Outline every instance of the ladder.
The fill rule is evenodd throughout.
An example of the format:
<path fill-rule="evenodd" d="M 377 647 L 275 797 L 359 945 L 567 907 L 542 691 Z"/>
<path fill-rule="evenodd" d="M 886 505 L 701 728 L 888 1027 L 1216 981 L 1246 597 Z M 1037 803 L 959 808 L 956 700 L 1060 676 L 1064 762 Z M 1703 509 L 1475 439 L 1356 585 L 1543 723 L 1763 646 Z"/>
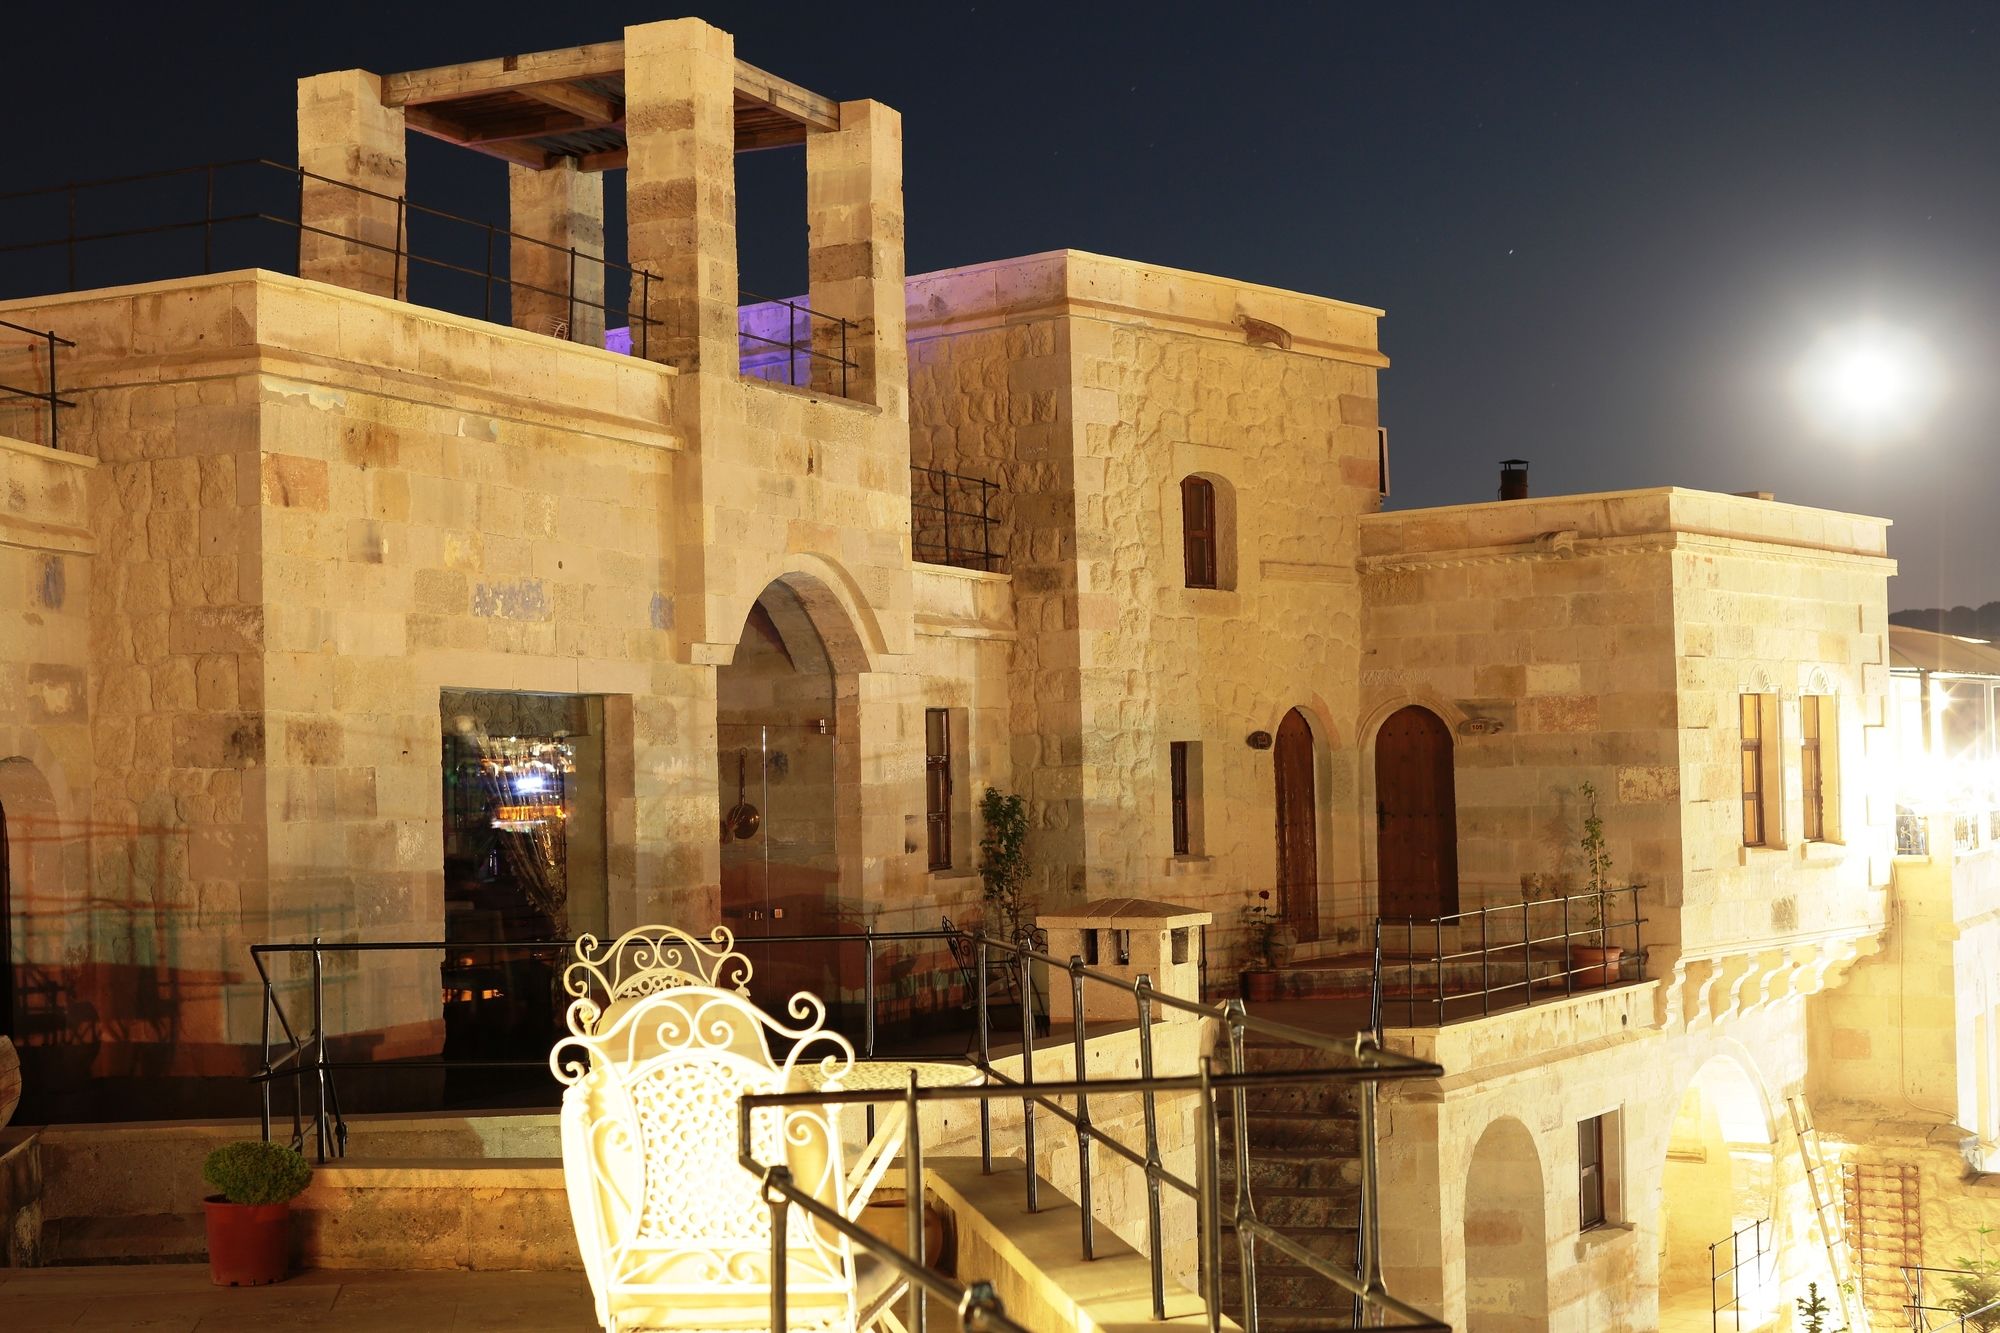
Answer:
<path fill-rule="evenodd" d="M 1867 1304 L 1860 1297 L 1849 1260 L 1845 1230 L 1836 1206 L 1837 1200 L 1829 1186 L 1819 1134 L 1803 1093 L 1787 1095 L 1786 1101 L 1799 1148 L 1816 1223 L 1825 1247 L 1842 1317 L 1849 1333 L 1869 1333 Z"/>

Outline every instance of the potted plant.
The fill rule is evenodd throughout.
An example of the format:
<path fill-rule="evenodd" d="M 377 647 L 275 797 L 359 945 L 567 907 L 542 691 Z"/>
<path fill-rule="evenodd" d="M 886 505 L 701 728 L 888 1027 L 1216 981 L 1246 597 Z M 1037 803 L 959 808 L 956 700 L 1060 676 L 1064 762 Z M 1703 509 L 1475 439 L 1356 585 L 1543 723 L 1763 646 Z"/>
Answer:
<path fill-rule="evenodd" d="M 1585 894 L 1586 927 L 1597 932 L 1597 944 L 1568 943 L 1568 965 L 1577 987 L 1600 987 L 1612 984 L 1618 975 L 1624 947 L 1607 943 L 1603 934 L 1602 895 L 1609 887 L 1608 879 L 1613 863 L 1604 833 L 1604 821 L 1599 813 L 1594 785 L 1586 780 L 1578 788 L 1584 804 L 1583 831 L 1578 843 L 1586 873 Z"/>
<path fill-rule="evenodd" d="M 313 1171 L 301 1153 L 286 1145 L 259 1141 L 231 1143 L 211 1152 L 203 1164 L 203 1179 L 219 1193 L 203 1200 L 212 1281 L 217 1285 L 244 1286 L 271 1284 L 287 1276 L 290 1246 L 290 1201 L 307 1187 Z"/>
<path fill-rule="evenodd" d="M 1990 1255 L 1985 1251 L 1986 1238 L 1995 1228 L 1982 1225 L 1978 1230 L 1978 1246 L 1976 1255 L 1970 1258 L 1962 1256 L 1957 1260 L 1964 1271 L 1949 1275 L 1946 1279 L 1954 1291 L 1942 1301 L 1944 1309 L 1959 1317 L 1966 1329 L 1986 1333 L 2000 1329 L 2000 1255 Z"/>
<path fill-rule="evenodd" d="M 1280 952 L 1285 946 L 1285 921 L 1272 907 L 1270 890 L 1261 890 L 1240 910 L 1239 917 L 1244 933 L 1241 985 L 1243 999 L 1254 1002 L 1268 1002 L 1277 998 L 1279 985 L 1278 965 Z"/>
<path fill-rule="evenodd" d="M 1026 950 L 1037 946 L 1034 925 L 1035 901 L 1027 889 L 1032 867 L 1026 848 L 1028 822 L 1025 797 L 989 786 L 982 794 L 979 807 L 983 823 L 979 868 L 985 912 L 981 932 Z M 1036 1011 L 1038 1028 L 1045 1010 L 1031 973 L 1029 980 L 1030 994 L 1016 998 Z M 1013 959 L 1002 955 L 1010 987 L 1019 986 Z"/>

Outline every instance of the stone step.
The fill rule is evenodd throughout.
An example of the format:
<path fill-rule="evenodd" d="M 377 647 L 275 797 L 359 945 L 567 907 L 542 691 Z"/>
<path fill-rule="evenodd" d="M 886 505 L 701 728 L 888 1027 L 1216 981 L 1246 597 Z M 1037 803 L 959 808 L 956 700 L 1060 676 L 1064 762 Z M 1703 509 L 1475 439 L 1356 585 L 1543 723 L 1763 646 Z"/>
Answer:
<path fill-rule="evenodd" d="M 1323 1083 L 1249 1088 L 1245 1090 L 1245 1107 L 1251 1116 L 1266 1112 L 1308 1111 L 1317 1114 L 1356 1118 L 1359 1114 L 1358 1084 Z M 1224 1114 L 1233 1113 L 1233 1098 L 1223 1097 Z"/>
<path fill-rule="evenodd" d="M 1299 1111 L 1254 1111 L 1246 1119 L 1246 1135 L 1254 1156 L 1265 1150 L 1309 1150 L 1323 1155 L 1354 1156 L 1359 1150 L 1359 1125 L 1356 1119 L 1303 1110 Z M 1221 1118 L 1226 1143 L 1233 1140 L 1234 1117 L 1225 1113 Z"/>
<path fill-rule="evenodd" d="M 1250 1180 L 1260 1197 L 1266 1187 L 1322 1190 L 1334 1188 L 1349 1192 L 1359 1188 L 1362 1166 L 1357 1158 L 1311 1150 L 1299 1151 L 1272 1149 L 1252 1154 L 1249 1166 Z M 1225 1153 L 1221 1161 L 1220 1178 L 1226 1188 L 1233 1188 L 1236 1176 L 1233 1154 Z"/>

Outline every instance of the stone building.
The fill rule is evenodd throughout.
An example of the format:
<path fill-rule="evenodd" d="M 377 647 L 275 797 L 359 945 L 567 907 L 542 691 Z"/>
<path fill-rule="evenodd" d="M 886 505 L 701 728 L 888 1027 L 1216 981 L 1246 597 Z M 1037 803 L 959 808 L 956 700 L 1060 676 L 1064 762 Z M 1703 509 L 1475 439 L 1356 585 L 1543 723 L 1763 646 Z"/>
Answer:
<path fill-rule="evenodd" d="M 730 35 L 680 19 L 629 28 L 618 42 L 397 75 L 330 73 L 300 82 L 297 274 L 248 267 L 0 301 L 0 319 L 63 337 L 53 386 L 23 357 L 6 370 L 73 403 L 0 405 L 0 801 L 7 846 L 5 1025 L 24 1048 L 34 1115 L 81 1119 L 139 1088 L 145 1117 L 246 1106 L 265 1004 L 248 947 L 275 941 L 448 941 L 442 953 L 328 954 L 324 1002 L 344 1049 L 377 1060 L 539 1028 L 530 973 L 482 970 L 479 947 L 664 920 L 775 936 L 922 929 L 980 918 L 978 794 L 996 786 L 1027 797 L 1037 899 L 1050 911 L 1133 897 L 1210 911 L 1209 988 L 1233 991 L 1242 911 L 1265 892 L 1295 938 L 1292 994 L 1331 1007 L 1366 992 L 1377 937 L 1405 970 L 1384 989 L 1384 1038 L 1449 1072 L 1385 1098 L 1386 1257 L 1398 1292 L 1463 1328 L 1641 1329 L 1711 1312 L 1710 1245 L 1748 1254 L 1730 1298 L 1767 1315 L 1849 1258 L 1816 1227 L 1865 1134 L 1813 1150 L 1805 1099 L 1833 1103 L 1876 1075 L 1874 1049 L 1920 1020 L 1955 1026 L 1958 1097 L 1994 1139 L 1991 1000 L 1952 1009 L 1992 975 L 1988 949 L 1887 1030 L 1872 988 L 1895 914 L 1946 908 L 1897 849 L 1885 521 L 1668 488 L 1389 512 L 1377 309 L 1070 250 L 906 277 L 899 116 L 878 102 L 833 102 L 737 60 Z M 406 232 L 407 130 L 507 160 L 506 324 L 425 305 Z M 811 284 L 793 303 L 739 295 L 734 155 L 803 146 Z M 944 1007 L 960 976 L 942 949 L 916 944 L 875 979 L 884 1014 L 911 1018 Z M 865 975 L 852 950 L 811 947 L 765 955 L 766 982 L 859 1004 Z M 629 271 L 602 260 L 606 170 L 624 171 Z M 301 1004 L 309 980 L 277 959 L 277 991 Z M 1625 956 L 1581 968 L 1577 950 L 1611 943 Z"/>

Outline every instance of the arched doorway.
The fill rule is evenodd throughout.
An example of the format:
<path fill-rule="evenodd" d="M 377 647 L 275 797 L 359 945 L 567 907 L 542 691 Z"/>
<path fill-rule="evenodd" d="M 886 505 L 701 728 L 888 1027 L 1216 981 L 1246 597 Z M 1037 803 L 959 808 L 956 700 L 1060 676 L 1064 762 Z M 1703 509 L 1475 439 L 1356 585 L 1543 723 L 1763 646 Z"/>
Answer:
<path fill-rule="evenodd" d="M 0 1036 L 12 1037 L 14 1033 L 14 977 L 12 923 L 11 861 L 6 806 L 0 802 Z"/>
<path fill-rule="evenodd" d="M 1529 1333 L 1547 1328 L 1548 1243 L 1543 1176 L 1534 1138 L 1520 1121 L 1505 1116 L 1489 1125 L 1475 1145 L 1467 1176 L 1463 1230 L 1466 1268 L 1466 1328 L 1469 1333 Z"/>
<path fill-rule="evenodd" d="M 1316 827 L 1317 807 L 1314 780 L 1314 746 L 1310 726 L 1300 709 L 1292 708 L 1280 722 L 1273 749 L 1276 796 L 1276 828 L 1279 910 L 1300 941 L 1317 940 L 1319 933 Z"/>
<path fill-rule="evenodd" d="M 1775 1308 L 1775 1238 L 1770 1234 L 1776 1196 L 1772 1132 L 1764 1097 L 1744 1067 L 1728 1056 L 1717 1056 L 1702 1066 L 1681 1098 L 1672 1124 L 1663 1171 L 1660 1279 L 1662 1326 L 1678 1319 L 1707 1327 L 1718 1302 L 1731 1323 L 1740 1307 L 1742 1327 L 1760 1326 Z M 1725 1276 L 1711 1283 L 1711 1247 L 1717 1246 L 1713 1271 Z"/>
<path fill-rule="evenodd" d="M 785 582 L 774 582 L 753 603 L 732 661 L 717 671 L 717 757 L 722 921 L 745 938 L 833 933 L 840 929 L 841 852 L 853 783 L 843 781 L 850 741 L 840 724 L 842 696 L 852 703 L 852 676 L 837 672 L 833 653 L 800 592 Z M 810 990 L 835 1006 L 840 1001 L 843 960 L 825 945 L 748 945 L 754 968 L 752 992 L 773 1013 L 797 990 Z"/>
<path fill-rule="evenodd" d="M 1452 737 L 1444 720 L 1428 709 L 1413 705 L 1396 710 L 1382 725 L 1375 742 L 1375 772 L 1378 832 L 1377 859 L 1380 916 L 1431 919 L 1458 911 L 1455 792 Z"/>

